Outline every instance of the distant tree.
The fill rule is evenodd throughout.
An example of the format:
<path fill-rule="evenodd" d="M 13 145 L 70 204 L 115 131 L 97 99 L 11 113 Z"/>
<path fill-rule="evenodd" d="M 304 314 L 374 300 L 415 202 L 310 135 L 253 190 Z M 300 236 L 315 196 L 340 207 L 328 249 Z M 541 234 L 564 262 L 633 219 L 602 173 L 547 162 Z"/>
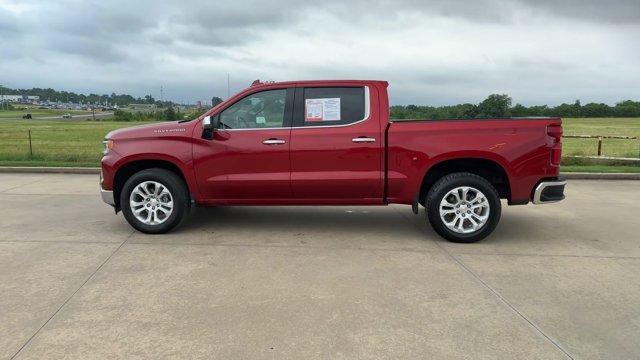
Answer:
<path fill-rule="evenodd" d="M 156 99 L 155 104 L 158 108 L 163 108 L 172 107 L 176 105 L 171 101 L 163 101 L 157 100 Z"/>
<path fill-rule="evenodd" d="M 550 110 L 555 116 L 568 117 L 581 117 L 582 107 L 579 100 L 575 100 L 574 104 L 569 104 L 563 103 Z"/>
<path fill-rule="evenodd" d="M 479 108 L 477 105 L 471 104 L 460 104 L 462 105 L 457 105 L 455 106 L 456 110 L 456 113 L 451 117 L 456 118 L 473 118 L 477 117 L 479 112 Z"/>
<path fill-rule="evenodd" d="M 526 116 L 547 116 L 556 115 L 554 114 L 553 113 L 553 109 L 551 109 L 546 105 L 540 105 L 536 106 L 532 106 L 528 107 L 528 111 L 527 109 L 528 115 Z"/>
<path fill-rule="evenodd" d="M 510 116 L 510 110 L 512 99 L 508 95 L 504 94 L 491 94 L 483 101 L 478 105 L 478 112 L 480 117 L 506 117 Z"/>
<path fill-rule="evenodd" d="M 7 102 L 0 102 L 0 110 L 7 110 L 12 111 L 10 110 L 15 110 L 15 108 L 11 103 Z"/>
<path fill-rule="evenodd" d="M 121 110 L 120 111 L 119 109 L 114 111 L 114 120 L 117 121 L 132 121 L 133 119 L 133 115 L 132 113 Z"/>
<path fill-rule="evenodd" d="M 529 116 L 528 108 L 527 107 L 519 103 L 517 104 L 511 108 L 511 115 L 515 117 L 524 117 Z"/>
<path fill-rule="evenodd" d="M 606 104 L 602 103 L 588 103 L 582 107 L 582 114 L 586 117 L 606 117 L 613 116 L 614 114 L 613 108 Z"/>
<path fill-rule="evenodd" d="M 626 100 L 616 104 L 614 108 L 614 116 L 621 117 L 640 117 L 640 102 L 630 100 Z"/>
<path fill-rule="evenodd" d="M 212 101 L 212 107 L 214 107 L 219 104 L 223 102 L 223 101 L 220 97 L 214 96 L 211 101 Z"/>
<path fill-rule="evenodd" d="M 169 107 L 164 110 L 165 118 L 165 120 L 169 121 L 173 121 L 178 120 L 178 115 L 173 107 Z"/>

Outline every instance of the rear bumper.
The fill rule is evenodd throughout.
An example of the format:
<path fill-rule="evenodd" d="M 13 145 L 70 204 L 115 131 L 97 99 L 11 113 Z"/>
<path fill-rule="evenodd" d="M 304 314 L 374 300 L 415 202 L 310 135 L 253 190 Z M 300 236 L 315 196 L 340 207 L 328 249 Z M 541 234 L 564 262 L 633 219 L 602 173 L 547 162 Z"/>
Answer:
<path fill-rule="evenodd" d="M 552 179 L 544 180 L 537 185 L 534 191 L 533 196 L 532 202 L 535 204 L 541 204 L 557 202 L 562 200 L 565 198 L 564 191 L 565 186 L 567 182 L 565 178 L 558 178 Z"/>

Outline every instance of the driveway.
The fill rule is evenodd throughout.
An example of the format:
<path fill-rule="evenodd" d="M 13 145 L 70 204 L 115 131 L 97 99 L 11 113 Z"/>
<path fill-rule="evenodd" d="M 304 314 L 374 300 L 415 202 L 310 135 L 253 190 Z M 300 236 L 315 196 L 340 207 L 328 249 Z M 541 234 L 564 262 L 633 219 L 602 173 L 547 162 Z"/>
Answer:
<path fill-rule="evenodd" d="M 444 242 L 426 225 L 424 211 L 416 217 L 408 206 L 372 207 L 228 207 L 199 209 L 179 229 L 168 235 L 149 236 L 135 232 L 99 198 L 97 175 L 0 174 L 0 358 L 40 359 L 45 358 L 265 358 L 269 359 L 436 358 L 640 358 L 640 181 L 570 181 L 566 201 L 555 205 L 504 207 L 502 221 L 493 235 L 481 243 L 464 245 Z"/>

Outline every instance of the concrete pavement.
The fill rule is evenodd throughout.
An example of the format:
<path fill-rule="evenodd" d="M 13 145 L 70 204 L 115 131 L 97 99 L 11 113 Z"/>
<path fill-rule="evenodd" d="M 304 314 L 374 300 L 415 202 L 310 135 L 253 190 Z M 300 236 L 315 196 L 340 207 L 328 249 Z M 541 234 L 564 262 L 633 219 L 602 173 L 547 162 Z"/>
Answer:
<path fill-rule="evenodd" d="M 424 212 L 415 217 L 409 207 L 222 207 L 197 210 L 181 227 L 169 235 L 149 236 L 132 231 L 122 217 L 100 202 L 96 175 L 38 174 L 0 174 L 0 358 L 40 359 L 49 358 L 346 358 L 640 358 L 640 274 L 640 181 L 570 181 L 566 201 L 555 205 L 506 207 L 496 233 L 482 242 L 469 245 L 445 243 L 426 225 Z"/>

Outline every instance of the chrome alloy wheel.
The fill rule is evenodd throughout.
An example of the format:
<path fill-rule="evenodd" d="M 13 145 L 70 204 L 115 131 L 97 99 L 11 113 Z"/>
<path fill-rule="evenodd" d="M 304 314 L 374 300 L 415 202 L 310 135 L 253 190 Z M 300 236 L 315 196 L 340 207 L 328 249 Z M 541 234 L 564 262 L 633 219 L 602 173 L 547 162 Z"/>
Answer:
<path fill-rule="evenodd" d="M 144 181 L 136 186 L 131 193 L 130 198 L 130 207 L 131 211 L 137 220 L 147 225 L 156 225 L 161 224 L 167 220 L 172 213 L 174 204 L 172 195 L 167 188 L 167 187 L 156 181 Z"/>
<path fill-rule="evenodd" d="M 472 187 L 462 186 L 451 190 L 445 195 L 440 203 L 439 211 L 441 219 L 447 228 L 456 233 L 466 234 L 474 232 L 482 228 L 489 219 L 490 207 L 489 203 L 485 195 L 480 191 Z"/>

